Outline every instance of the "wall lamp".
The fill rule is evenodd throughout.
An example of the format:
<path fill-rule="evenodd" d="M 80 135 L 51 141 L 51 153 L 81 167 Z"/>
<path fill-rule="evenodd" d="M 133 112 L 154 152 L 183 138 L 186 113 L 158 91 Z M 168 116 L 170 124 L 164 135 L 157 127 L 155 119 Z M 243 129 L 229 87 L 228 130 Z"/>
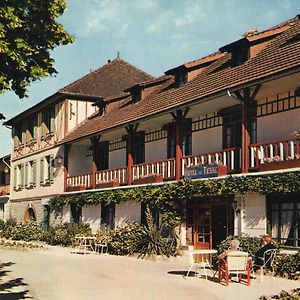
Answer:
<path fill-rule="evenodd" d="M 62 165 L 63 161 L 63 157 L 61 155 L 57 155 L 55 158 L 56 165 L 58 165 L 58 166 Z"/>

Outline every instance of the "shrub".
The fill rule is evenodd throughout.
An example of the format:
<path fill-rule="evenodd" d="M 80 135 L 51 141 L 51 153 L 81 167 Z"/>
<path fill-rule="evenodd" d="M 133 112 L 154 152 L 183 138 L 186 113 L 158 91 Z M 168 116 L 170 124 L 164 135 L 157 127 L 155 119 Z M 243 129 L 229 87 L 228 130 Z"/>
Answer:
<path fill-rule="evenodd" d="M 16 224 L 12 222 L 10 222 L 5 226 L 4 235 L 5 237 L 13 240 L 32 241 L 41 241 L 43 238 L 43 229 L 38 225 L 34 222 L 32 222 L 24 224 Z"/>
<path fill-rule="evenodd" d="M 275 276 L 285 277 L 289 279 L 298 280 L 300 279 L 300 253 L 293 255 L 276 256 L 276 258 L 274 262 L 274 268 Z"/>
<path fill-rule="evenodd" d="M 127 221 L 122 227 L 117 227 L 115 230 L 107 231 L 103 234 L 102 232 L 102 239 L 101 240 L 108 243 L 109 251 L 110 253 L 118 255 L 130 255 L 139 251 L 141 243 L 143 239 L 143 235 L 142 226 L 134 222 Z M 98 236 L 99 238 L 99 233 Z M 106 239 L 105 237 L 106 234 Z"/>
<path fill-rule="evenodd" d="M 269 300 L 273 299 L 286 300 L 299 300 L 300 298 L 300 288 L 289 291 L 281 291 L 278 295 L 274 295 L 269 297 L 270 296 L 262 296 L 258 299 L 263 300 Z"/>
<path fill-rule="evenodd" d="M 57 245 L 68 246 L 72 245 L 73 242 L 76 235 L 79 234 L 89 236 L 92 234 L 89 226 L 90 225 L 81 223 L 79 224 L 70 223 L 67 223 L 53 227 L 52 228 L 51 226 L 49 230 L 44 232 L 43 241 L 51 245 Z"/>
<path fill-rule="evenodd" d="M 149 208 L 147 206 L 146 214 L 147 226 L 143 226 L 142 234 L 143 236 L 141 247 L 139 250 L 140 256 L 143 258 L 148 256 L 150 257 L 158 255 L 163 255 L 169 257 L 176 254 L 176 240 L 171 238 L 165 238 L 164 235 L 165 229 L 163 225 L 159 227 L 155 225 L 153 221 L 153 217 Z"/>

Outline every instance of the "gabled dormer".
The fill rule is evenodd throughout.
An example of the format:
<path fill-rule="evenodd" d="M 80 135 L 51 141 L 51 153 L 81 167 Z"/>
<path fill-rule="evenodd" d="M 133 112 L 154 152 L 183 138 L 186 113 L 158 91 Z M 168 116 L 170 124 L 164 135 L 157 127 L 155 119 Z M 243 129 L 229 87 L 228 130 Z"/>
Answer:
<path fill-rule="evenodd" d="M 187 83 L 193 79 L 202 72 L 212 63 L 224 55 L 225 54 L 221 53 L 217 52 L 205 57 L 201 58 L 197 60 L 186 63 L 175 68 L 169 70 L 165 72 L 166 75 L 170 75 L 174 76 L 175 82 L 176 87 L 180 87 Z"/>
<path fill-rule="evenodd" d="M 164 83 L 171 78 L 173 78 L 170 76 L 162 76 L 157 78 L 140 83 L 133 86 L 125 90 L 125 92 L 129 92 L 131 96 L 131 102 L 133 103 L 137 103 L 141 101 L 151 94 L 158 90 L 161 86 Z"/>
<path fill-rule="evenodd" d="M 251 29 L 244 33 L 242 38 L 238 40 L 224 46 L 219 49 L 220 52 L 224 53 L 226 52 L 231 54 L 231 63 L 233 67 L 238 66 L 243 64 L 250 59 L 254 57 L 258 54 L 269 45 L 269 43 L 281 33 L 286 30 L 293 25 L 292 19 L 286 23 L 280 24 L 267 30 L 260 32 L 256 29 Z"/>

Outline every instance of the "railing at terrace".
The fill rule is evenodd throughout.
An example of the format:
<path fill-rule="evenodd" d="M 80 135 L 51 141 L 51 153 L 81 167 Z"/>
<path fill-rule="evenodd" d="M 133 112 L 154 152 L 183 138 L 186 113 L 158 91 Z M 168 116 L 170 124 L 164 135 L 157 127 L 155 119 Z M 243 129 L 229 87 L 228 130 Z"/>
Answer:
<path fill-rule="evenodd" d="M 99 184 L 111 182 L 117 182 L 121 184 L 126 184 L 128 179 L 128 171 L 127 167 L 122 167 L 124 168 L 111 169 L 98 171 L 96 174 L 96 184 Z"/>
<path fill-rule="evenodd" d="M 173 158 L 161 161 L 148 163 L 138 164 L 133 166 L 132 169 L 133 175 L 133 179 L 135 180 L 152 175 L 155 175 L 162 176 L 164 180 L 168 180 L 176 178 L 175 177 L 175 159 Z"/>
<path fill-rule="evenodd" d="M 250 168 L 254 169 L 259 167 L 259 166 L 275 162 L 291 161 L 295 160 L 300 159 L 300 137 L 293 138 L 279 141 L 274 141 L 265 143 L 253 144 L 249 146 L 250 158 Z"/>
<path fill-rule="evenodd" d="M 92 174 L 83 174 L 81 175 L 71 176 L 67 177 L 67 187 L 69 188 L 73 188 L 83 186 L 86 188 L 88 188 L 92 186 Z"/>
<path fill-rule="evenodd" d="M 182 174 L 184 174 L 186 168 L 192 166 L 202 165 L 217 164 L 227 166 L 227 172 L 237 172 L 240 168 L 240 148 L 228 148 L 223 150 L 215 152 L 207 153 L 203 154 L 193 155 L 183 157 L 182 162 Z"/>

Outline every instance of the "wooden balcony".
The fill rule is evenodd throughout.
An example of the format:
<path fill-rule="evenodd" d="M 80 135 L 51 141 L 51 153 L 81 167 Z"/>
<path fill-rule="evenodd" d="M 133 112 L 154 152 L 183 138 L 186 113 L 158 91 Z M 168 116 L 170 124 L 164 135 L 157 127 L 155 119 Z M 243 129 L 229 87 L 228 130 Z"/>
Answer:
<path fill-rule="evenodd" d="M 119 185 L 124 185 L 127 183 L 128 179 L 128 171 L 127 167 L 122 167 L 124 168 L 111 169 L 98 171 L 96 174 L 96 186 L 101 187 L 102 184 L 106 186 L 110 183 L 114 183 L 115 182 L 121 184 Z"/>
<path fill-rule="evenodd" d="M 203 165 L 215 164 L 222 165 L 227 167 L 227 173 L 237 173 L 240 169 L 241 164 L 240 161 L 240 148 L 229 148 L 215 152 L 206 153 L 197 155 L 185 156 L 182 160 L 182 174 L 184 174 L 185 169 L 192 166 Z"/>
<path fill-rule="evenodd" d="M 274 170 L 292 168 L 300 166 L 300 137 L 297 137 L 284 140 L 267 142 L 257 144 L 253 144 L 249 146 L 249 150 L 250 162 L 249 161 L 250 170 L 261 171 Z"/>
<path fill-rule="evenodd" d="M 174 180 L 176 173 L 176 163 L 175 158 L 158 161 L 133 165 L 131 170 L 132 172 L 133 184 L 142 184 L 151 183 Z M 222 165 L 227 167 L 227 173 L 237 173 L 240 169 L 240 148 L 231 148 L 229 149 L 221 150 L 219 151 L 196 155 L 186 156 L 182 158 L 182 173 L 183 175 L 186 168 L 191 166 L 215 164 Z M 104 170 L 96 172 L 95 177 L 95 188 L 105 188 L 128 184 L 128 167 L 123 167 L 121 168 Z M 92 174 L 82 174 L 84 175 L 71 176 L 67 178 L 67 191 L 73 191 L 92 188 Z"/>
<path fill-rule="evenodd" d="M 175 179 L 175 160 L 173 157 L 172 159 L 162 160 L 162 161 L 146 163 L 134 165 L 132 169 L 133 175 L 133 179 L 134 181 L 151 176 L 159 176 L 163 178 L 163 180 L 171 180 Z"/>
<path fill-rule="evenodd" d="M 71 176 L 67 177 L 66 181 L 67 191 L 76 191 L 83 190 L 91 188 L 92 184 L 92 174 L 80 174 L 82 175 Z"/>

